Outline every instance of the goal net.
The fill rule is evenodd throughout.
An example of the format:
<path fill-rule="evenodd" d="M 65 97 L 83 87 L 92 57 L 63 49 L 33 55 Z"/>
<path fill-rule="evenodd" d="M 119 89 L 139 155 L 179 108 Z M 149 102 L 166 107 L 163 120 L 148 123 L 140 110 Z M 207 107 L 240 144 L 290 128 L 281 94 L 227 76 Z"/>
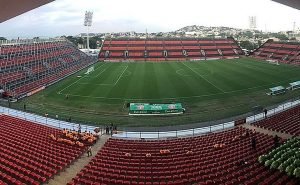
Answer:
<path fill-rule="evenodd" d="M 279 65 L 279 64 L 278 60 L 266 60 L 270 63 L 268 64 L 278 65 Z"/>
<path fill-rule="evenodd" d="M 94 71 L 94 66 L 93 66 L 89 68 L 88 68 L 87 72 L 84 74 L 89 74 Z"/>

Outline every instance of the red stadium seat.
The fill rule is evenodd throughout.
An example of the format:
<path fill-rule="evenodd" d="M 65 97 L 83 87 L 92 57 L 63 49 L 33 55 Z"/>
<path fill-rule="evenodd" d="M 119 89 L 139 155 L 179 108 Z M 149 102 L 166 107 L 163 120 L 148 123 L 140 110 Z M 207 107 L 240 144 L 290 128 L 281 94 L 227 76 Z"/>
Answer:
<path fill-rule="evenodd" d="M 4 115 L 0 115 L 0 124 L 1 128 L 0 137 L 1 142 L 0 145 L 0 179 L 4 179 L 4 182 L 8 184 L 38 184 L 45 183 L 57 173 L 69 165 L 84 152 L 84 148 L 78 147 L 56 142 L 49 138 L 50 133 L 60 134 L 58 133 L 62 132 L 58 129 L 52 128 L 27 121 Z"/>
<path fill-rule="evenodd" d="M 178 185 L 197 184 L 256 184 L 260 182 L 271 183 L 281 181 L 287 183 L 296 184 L 299 182 L 293 178 L 286 180 L 287 174 L 272 171 L 257 162 L 257 157 L 272 149 L 273 143 L 272 137 L 264 134 L 256 133 L 251 133 L 250 137 L 233 141 L 233 138 L 246 132 L 246 129 L 239 127 L 229 130 L 196 137 L 161 140 L 137 140 L 115 139 L 109 139 L 103 148 L 97 154 L 93 159 L 91 163 L 85 167 L 83 171 L 74 178 L 72 182 L 76 184 L 86 181 L 91 181 L 96 182 L 92 176 L 98 177 L 97 182 L 108 184 L 155 184 L 159 185 L 164 184 L 174 184 Z M 250 139 L 253 134 L 255 134 L 257 145 L 256 151 L 252 151 Z M 217 143 L 224 143 L 226 147 L 219 149 L 212 147 Z M 162 155 L 159 151 L 163 149 L 170 149 L 169 155 Z M 238 164 L 242 160 L 248 163 L 244 165 Z M 146 158 L 147 153 L 151 153 L 151 158 Z M 131 154 L 130 158 L 124 155 L 129 152 Z M 187 151 L 193 151 L 193 154 L 187 154 Z"/>

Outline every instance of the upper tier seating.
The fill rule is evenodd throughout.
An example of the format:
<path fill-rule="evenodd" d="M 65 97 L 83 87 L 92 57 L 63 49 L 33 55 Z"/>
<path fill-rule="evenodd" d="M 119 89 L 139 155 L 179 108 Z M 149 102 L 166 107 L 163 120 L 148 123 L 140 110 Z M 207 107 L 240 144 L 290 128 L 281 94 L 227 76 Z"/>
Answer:
<path fill-rule="evenodd" d="M 215 58 L 215 59 L 228 58 L 232 58 L 239 57 L 242 51 L 235 41 L 235 40 L 231 38 L 225 39 L 191 39 L 187 38 L 175 39 L 170 39 L 164 40 L 163 38 L 151 39 L 115 39 L 109 38 L 104 41 L 99 57 L 100 60 L 109 61 L 137 60 L 148 61 L 157 61 L 192 60 L 203 60 Z"/>
<path fill-rule="evenodd" d="M 77 49 L 77 47 L 67 40 L 42 41 L 37 41 L 14 43 L 0 43 L 0 85 L 9 95 L 17 98 L 25 96 L 29 93 L 54 83 L 73 73 L 74 73 L 90 65 L 96 61 L 84 53 Z"/>
<path fill-rule="evenodd" d="M 81 172 L 69 183 L 69 185 L 76 184 L 127 185 L 171 185 L 212 184 L 221 185 L 219 184 L 233 185 L 240 184 L 265 185 L 275 183 L 278 185 L 290 185 L 299 183 L 299 180 L 289 177 L 279 171 L 272 171 L 257 162 L 258 156 L 267 152 L 273 147 L 273 141 L 272 137 L 238 127 L 230 130 L 217 133 L 211 133 L 207 135 L 195 137 L 173 139 L 161 140 L 140 140 L 110 139 L 101 150 Z M 255 136 L 257 143 L 256 150 L 251 148 L 251 138 Z M 246 133 L 247 130 L 251 136 L 236 137 Z M 218 148 L 218 144 L 225 144 Z"/>
<path fill-rule="evenodd" d="M 291 64 L 296 65 L 300 65 L 300 43 L 294 42 L 274 42 L 270 40 L 265 43 L 252 54 L 256 58 L 266 60 L 275 60 L 281 63 Z"/>
<path fill-rule="evenodd" d="M 266 129 L 273 130 L 278 132 L 282 132 L 293 135 L 298 136 L 300 136 L 300 106 L 297 106 L 297 107 L 290 109 L 279 114 L 277 114 L 271 117 L 269 117 L 266 119 L 261 120 L 255 123 L 256 126 Z"/>
<path fill-rule="evenodd" d="M 15 184 L 39 184 L 44 183 L 54 176 L 54 175 L 62 170 L 69 165 L 83 153 L 86 147 L 80 147 L 76 145 L 73 146 L 52 140 L 49 136 L 51 134 L 56 135 L 61 133 L 61 130 L 34 123 L 16 118 L 5 115 L 0 115 L 0 125 L 1 129 L 0 136 L 0 184 L 6 184 L 10 185 Z"/>

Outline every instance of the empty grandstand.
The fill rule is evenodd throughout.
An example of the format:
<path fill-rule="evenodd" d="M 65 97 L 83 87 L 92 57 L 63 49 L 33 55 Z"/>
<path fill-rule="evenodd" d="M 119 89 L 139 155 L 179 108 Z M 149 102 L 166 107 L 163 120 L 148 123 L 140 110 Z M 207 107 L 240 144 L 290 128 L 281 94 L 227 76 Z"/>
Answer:
<path fill-rule="evenodd" d="M 27 40 L 5 41 L 0 42 L 0 87 L 2 87 L 5 92 L 4 94 L 7 96 L 18 98 L 31 95 L 60 80 L 67 76 L 76 72 L 94 63 L 95 60 L 79 50 L 75 45 L 68 41 L 63 39 L 57 40 Z"/>
<path fill-rule="evenodd" d="M 196 39 L 187 38 L 169 39 L 159 38 L 137 39 L 117 39 L 107 38 L 104 42 L 101 48 L 101 51 L 99 55 L 99 60 L 110 61 L 121 61 L 125 60 L 142 61 L 168 61 L 199 60 L 219 59 L 228 58 L 238 58 L 242 53 L 241 49 L 233 38 L 223 39 L 206 39 L 202 38 Z"/>
<path fill-rule="evenodd" d="M 201 184 L 205 185 L 222 184 L 230 185 L 243 184 L 275 184 L 290 185 L 300 183 L 296 178 L 287 176 L 285 173 L 278 171 L 272 171 L 257 162 L 259 156 L 266 153 L 272 149 L 273 144 L 272 137 L 250 130 L 239 127 L 225 131 L 196 137 L 162 140 L 140 140 L 110 139 L 96 156 L 91 161 L 68 185 L 81 184 L 141 185 L 158 185 L 162 184 L 183 185 Z M 256 137 L 257 147 L 255 148 L 251 147 L 251 138 Z"/>
<path fill-rule="evenodd" d="M 291 64 L 296 65 L 300 65 L 300 43 L 296 42 L 275 42 L 272 40 L 270 40 L 265 43 L 259 48 L 255 51 L 253 56 L 256 58 L 265 60 L 270 61 L 277 61 L 281 63 Z"/>
<path fill-rule="evenodd" d="M 0 123 L 0 185 L 154 185 L 300 185 L 300 179 L 300 42 L 276 42 L 269 40 L 253 52 L 253 58 L 245 56 L 238 42 L 226 31 L 219 37 L 212 33 L 204 36 L 211 38 L 196 37 L 200 32 L 192 32 L 191 39 L 183 36 L 165 37 L 148 37 L 148 32 L 142 37 L 98 37 L 103 39 L 99 52 L 84 49 L 80 51 L 73 43 L 65 39 L 29 40 L 0 40 Z M 6 10 L 4 5 L 0 7 L 0 23 L 23 12 L 53 0 L 28 0 L 28 6 L 12 1 L 5 0 L 6 7 L 15 8 L 15 12 Z M 109 12 L 124 14 L 121 10 L 130 11 L 124 4 L 128 4 L 138 13 L 140 9 L 127 2 L 121 5 L 121 9 L 103 9 L 105 17 Z M 226 8 L 215 4 L 211 12 L 216 15 L 222 9 L 226 10 L 226 17 L 230 10 Z M 64 7 L 69 10 L 76 9 L 74 4 L 66 6 L 62 0 L 58 5 L 45 8 Z M 187 4 L 186 9 L 193 12 L 191 5 L 197 6 L 192 3 L 178 2 L 180 6 Z M 181 12 L 176 12 L 186 22 L 184 7 L 180 7 Z M 162 10 L 167 14 L 167 10 L 175 11 L 172 4 Z M 274 96 L 266 96 L 267 89 L 273 90 Z M 74 16 L 70 16 L 63 23 L 73 29 L 72 25 L 65 24 Z M 289 0 L 273 0 L 277 1 L 288 1 L 287 5 L 296 6 Z M 57 19 L 49 16 L 49 20 L 56 23 Z M 239 19 L 231 19 L 237 23 Z M 233 11 L 235 17 L 239 14 Z M 64 15 L 59 12 L 56 16 Z"/>
<path fill-rule="evenodd" d="M 71 145 L 55 141 L 48 136 L 51 134 L 57 136 L 61 133 L 60 129 L 50 127 L 31 122 L 5 115 L 0 115 L 0 122 L 1 130 L 0 137 L 1 141 L 0 146 L 0 184 L 8 184 L 10 185 L 15 184 L 19 185 L 24 184 L 39 184 L 47 182 L 48 180 L 68 166 L 76 159 L 84 153 L 86 147 L 80 147 L 76 145 Z"/>
<path fill-rule="evenodd" d="M 273 130 L 279 132 L 287 133 L 296 136 L 300 136 L 300 106 L 299 106 L 292 109 L 286 111 L 282 113 L 271 117 L 266 119 L 267 120 L 262 120 L 254 124 L 257 126 L 266 129 L 268 129 Z"/>

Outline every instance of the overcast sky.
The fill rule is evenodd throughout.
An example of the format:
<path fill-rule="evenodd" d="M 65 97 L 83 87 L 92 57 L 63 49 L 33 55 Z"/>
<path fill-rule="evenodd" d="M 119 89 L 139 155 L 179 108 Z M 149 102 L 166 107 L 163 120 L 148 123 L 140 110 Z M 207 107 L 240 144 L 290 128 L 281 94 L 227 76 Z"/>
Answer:
<path fill-rule="evenodd" d="M 172 0 L 81 0 L 57 0 L 53 2 L 2 23 L 0 23 L 0 35 L 9 38 L 26 38 L 35 36 L 46 37 L 50 37 L 62 35 L 75 35 L 86 31 L 83 25 L 84 14 L 85 10 L 90 10 L 94 12 L 93 25 L 90 32 L 121 32 L 130 31 L 145 32 L 147 27 L 148 32 L 173 31 L 188 25 L 221 26 L 225 26 L 239 28 L 249 28 L 249 16 L 256 16 L 258 29 L 265 31 L 284 31 L 293 29 L 293 22 L 296 22 L 297 28 L 300 26 L 300 11 L 277 3 L 270 0 Z"/>

